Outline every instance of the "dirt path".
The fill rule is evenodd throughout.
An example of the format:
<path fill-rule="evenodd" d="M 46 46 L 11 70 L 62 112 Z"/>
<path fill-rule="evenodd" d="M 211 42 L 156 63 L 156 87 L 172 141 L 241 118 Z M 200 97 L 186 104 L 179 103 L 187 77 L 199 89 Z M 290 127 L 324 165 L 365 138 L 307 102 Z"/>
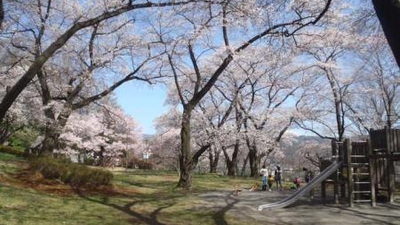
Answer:
<path fill-rule="evenodd" d="M 257 210 L 258 205 L 275 202 L 289 196 L 292 192 L 288 191 L 280 192 L 275 191 L 269 192 L 254 192 L 244 191 L 238 196 L 234 196 L 229 192 L 210 192 L 199 196 L 214 209 L 219 217 L 216 221 L 217 224 L 228 224 L 224 219 L 225 215 L 236 217 L 249 222 L 246 224 L 266 224 L 289 225 L 298 225 L 302 224 L 311 225 L 333 224 L 338 225 L 366 224 L 377 225 L 382 224 L 387 225 L 392 224 L 396 224 L 400 225 L 400 201 L 390 204 L 378 204 L 375 208 L 367 204 L 358 204 L 354 207 L 350 208 L 347 203 L 338 205 L 329 203 L 325 204 L 317 197 L 312 201 L 308 198 L 304 197 L 292 205 L 287 208 L 270 210 L 265 209 L 261 212 Z"/>

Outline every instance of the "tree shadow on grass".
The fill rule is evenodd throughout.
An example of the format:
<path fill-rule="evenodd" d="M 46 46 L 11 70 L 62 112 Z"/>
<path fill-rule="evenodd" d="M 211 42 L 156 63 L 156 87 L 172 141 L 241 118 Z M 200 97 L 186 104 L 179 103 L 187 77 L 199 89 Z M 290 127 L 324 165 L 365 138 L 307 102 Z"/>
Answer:
<path fill-rule="evenodd" d="M 109 203 L 105 198 L 105 200 L 95 199 L 88 196 L 87 196 L 80 191 L 76 190 L 74 191 L 78 194 L 77 195 L 86 200 L 113 208 L 122 212 L 123 212 L 132 217 L 132 221 L 136 221 L 139 220 L 147 224 L 152 225 L 167 225 L 164 223 L 162 223 L 158 221 L 157 216 L 160 212 L 162 210 L 170 207 L 174 205 L 176 203 L 172 201 L 170 201 L 172 202 L 156 209 L 152 212 L 151 212 L 149 216 L 145 216 L 131 209 L 133 207 L 137 204 L 143 203 L 145 201 L 133 201 L 121 206 L 113 203 Z"/>
<path fill-rule="evenodd" d="M 232 199 L 230 203 L 228 198 L 227 200 L 226 198 L 226 206 L 225 206 L 214 214 L 213 217 L 214 220 L 216 224 L 221 225 L 228 225 L 227 221 L 225 219 L 225 214 L 231 209 L 232 209 L 235 204 L 239 202 L 240 201 L 236 199 Z"/>
<path fill-rule="evenodd" d="M 219 210 L 215 212 L 212 217 L 215 222 L 215 224 L 222 225 L 228 225 L 228 224 L 225 218 L 226 213 L 234 207 L 239 201 L 239 199 L 237 199 L 233 198 L 231 194 L 221 193 L 217 195 L 213 194 L 201 197 L 205 200 L 214 203 L 212 204 L 219 203 L 212 208 L 217 209 Z M 220 206 L 221 202 L 225 202 L 224 206 Z"/>

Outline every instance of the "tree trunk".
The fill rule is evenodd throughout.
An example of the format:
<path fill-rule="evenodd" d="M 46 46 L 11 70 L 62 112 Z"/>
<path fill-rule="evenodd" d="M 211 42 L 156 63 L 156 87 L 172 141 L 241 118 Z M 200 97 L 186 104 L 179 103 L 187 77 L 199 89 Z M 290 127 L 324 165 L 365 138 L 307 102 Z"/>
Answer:
<path fill-rule="evenodd" d="M 48 156 L 52 156 L 53 151 L 58 145 L 58 140 L 59 136 L 58 132 L 54 131 L 57 129 L 53 129 L 48 126 L 47 128 L 46 126 L 45 136 L 44 140 L 42 142 L 42 146 L 39 152 L 39 155 L 45 156 L 44 155 Z"/>
<path fill-rule="evenodd" d="M 219 154 L 221 153 L 214 148 L 214 150 L 210 149 L 209 154 L 210 169 L 210 173 L 217 173 L 217 169 L 219 160 Z"/>
<path fill-rule="evenodd" d="M 6 116 L 6 118 L 3 123 L 0 124 L 0 144 L 3 144 L 7 142 L 7 141 L 17 130 L 22 129 L 22 127 L 16 128 L 18 129 L 13 129 L 12 125 L 13 123 L 13 119 L 12 121 L 11 117 L 7 118 L 9 116 Z"/>
<path fill-rule="evenodd" d="M 232 158 L 231 160 L 227 151 L 227 149 L 224 145 L 222 148 L 223 153 L 224 153 L 227 170 L 227 175 L 230 176 L 235 176 L 236 174 L 237 164 L 238 158 L 237 160 L 239 149 L 239 140 L 237 140 L 234 146 L 234 150 L 232 154 Z"/>
<path fill-rule="evenodd" d="M 400 30 L 398 27 L 400 23 L 400 2 L 397 0 L 372 0 L 373 5 L 385 35 L 387 39 L 395 58 L 398 65 L 400 68 Z"/>
<path fill-rule="evenodd" d="M 337 128 L 338 136 L 338 141 L 342 141 L 343 136 L 345 131 L 344 124 L 343 110 L 342 106 L 343 102 L 342 95 L 339 90 L 339 88 L 336 84 L 334 80 L 334 76 L 330 70 L 324 68 L 325 72 L 326 72 L 326 76 L 329 82 L 333 97 L 334 97 L 335 111 Z"/>
<path fill-rule="evenodd" d="M 258 169 L 258 162 L 257 151 L 256 146 L 250 146 L 249 150 L 249 154 L 250 172 L 250 177 L 258 177 L 259 172 Z"/>
<path fill-rule="evenodd" d="M 224 152 L 226 166 L 227 168 L 227 175 L 230 176 L 234 176 L 235 174 L 235 170 L 234 170 L 235 168 L 232 162 L 229 158 L 229 156 L 224 148 L 223 152 Z"/>
<path fill-rule="evenodd" d="M 63 109 L 59 116 L 56 118 L 51 118 L 53 114 L 50 109 L 46 109 L 45 116 L 46 114 L 47 119 L 51 121 L 46 124 L 46 127 L 44 135 L 44 139 L 42 142 L 42 146 L 39 152 L 40 155 L 52 155 L 54 150 L 55 149 L 59 149 L 60 147 L 59 138 L 62 133 L 62 131 L 66 124 L 68 120 L 68 119 L 72 112 L 72 108 L 68 105 L 64 105 Z"/>
<path fill-rule="evenodd" d="M 2 26 L 4 19 L 4 11 L 3 0 L 0 0 L 0 30 L 2 30 Z"/>
<path fill-rule="evenodd" d="M 255 141 L 250 139 L 249 137 L 246 137 L 246 143 L 248 147 L 249 151 L 248 155 L 250 168 L 250 177 L 258 177 L 259 172 L 258 169 L 259 159 L 258 155 L 257 148 Z"/>
<path fill-rule="evenodd" d="M 249 160 L 249 155 L 248 153 L 246 157 L 243 161 L 243 163 L 241 171 L 241 176 L 244 177 L 245 175 L 246 167 Z"/>
<path fill-rule="evenodd" d="M 192 178 L 191 169 L 190 171 L 189 166 L 181 166 L 179 176 L 180 174 L 180 176 L 177 187 L 179 187 L 186 190 L 190 190 L 192 185 Z"/>
<path fill-rule="evenodd" d="M 195 166 L 191 158 L 191 120 L 190 122 L 191 116 L 191 108 L 185 107 L 182 115 L 181 130 L 181 149 L 179 157 L 180 161 L 180 177 L 177 186 L 178 187 L 188 190 L 191 188 L 192 182 L 192 175 L 191 173 Z"/>

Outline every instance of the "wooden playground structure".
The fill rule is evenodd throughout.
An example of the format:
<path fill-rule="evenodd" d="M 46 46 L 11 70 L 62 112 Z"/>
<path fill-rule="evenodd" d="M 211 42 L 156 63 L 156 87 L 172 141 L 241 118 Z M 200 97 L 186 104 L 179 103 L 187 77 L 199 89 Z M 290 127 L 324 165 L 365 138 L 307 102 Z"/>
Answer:
<path fill-rule="evenodd" d="M 380 130 L 371 130 L 369 139 L 365 141 L 359 141 L 355 142 L 347 139 L 343 142 L 332 142 L 332 156 L 338 161 L 343 161 L 343 166 L 339 169 L 328 179 L 322 182 L 321 187 L 321 197 L 326 199 L 326 188 L 328 183 L 333 183 L 334 200 L 338 204 L 340 199 L 347 199 L 351 208 L 357 203 L 371 203 L 372 206 L 376 206 L 377 199 L 384 199 L 388 202 L 394 202 L 395 198 L 396 184 L 395 162 L 400 160 L 400 129 L 385 129 Z"/>

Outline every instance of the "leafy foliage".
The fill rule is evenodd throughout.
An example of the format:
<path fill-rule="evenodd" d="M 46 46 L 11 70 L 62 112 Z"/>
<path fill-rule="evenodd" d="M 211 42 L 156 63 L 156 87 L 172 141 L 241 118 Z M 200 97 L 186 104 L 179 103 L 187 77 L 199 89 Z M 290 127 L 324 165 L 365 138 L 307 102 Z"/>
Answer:
<path fill-rule="evenodd" d="M 0 152 L 9 154 L 14 155 L 20 157 L 27 157 L 28 155 L 29 154 L 25 152 L 20 150 L 21 149 L 14 148 L 9 146 L 1 145 L 0 146 Z"/>
<path fill-rule="evenodd" d="M 153 164 L 150 162 L 145 160 L 139 159 L 138 161 L 137 159 L 137 164 L 139 169 L 151 169 L 153 168 Z"/>
<path fill-rule="evenodd" d="M 29 149 L 31 146 L 31 145 L 36 139 L 40 134 L 38 130 L 34 128 L 30 127 L 26 127 L 16 132 L 9 140 L 10 145 L 16 148 L 23 150 Z"/>

